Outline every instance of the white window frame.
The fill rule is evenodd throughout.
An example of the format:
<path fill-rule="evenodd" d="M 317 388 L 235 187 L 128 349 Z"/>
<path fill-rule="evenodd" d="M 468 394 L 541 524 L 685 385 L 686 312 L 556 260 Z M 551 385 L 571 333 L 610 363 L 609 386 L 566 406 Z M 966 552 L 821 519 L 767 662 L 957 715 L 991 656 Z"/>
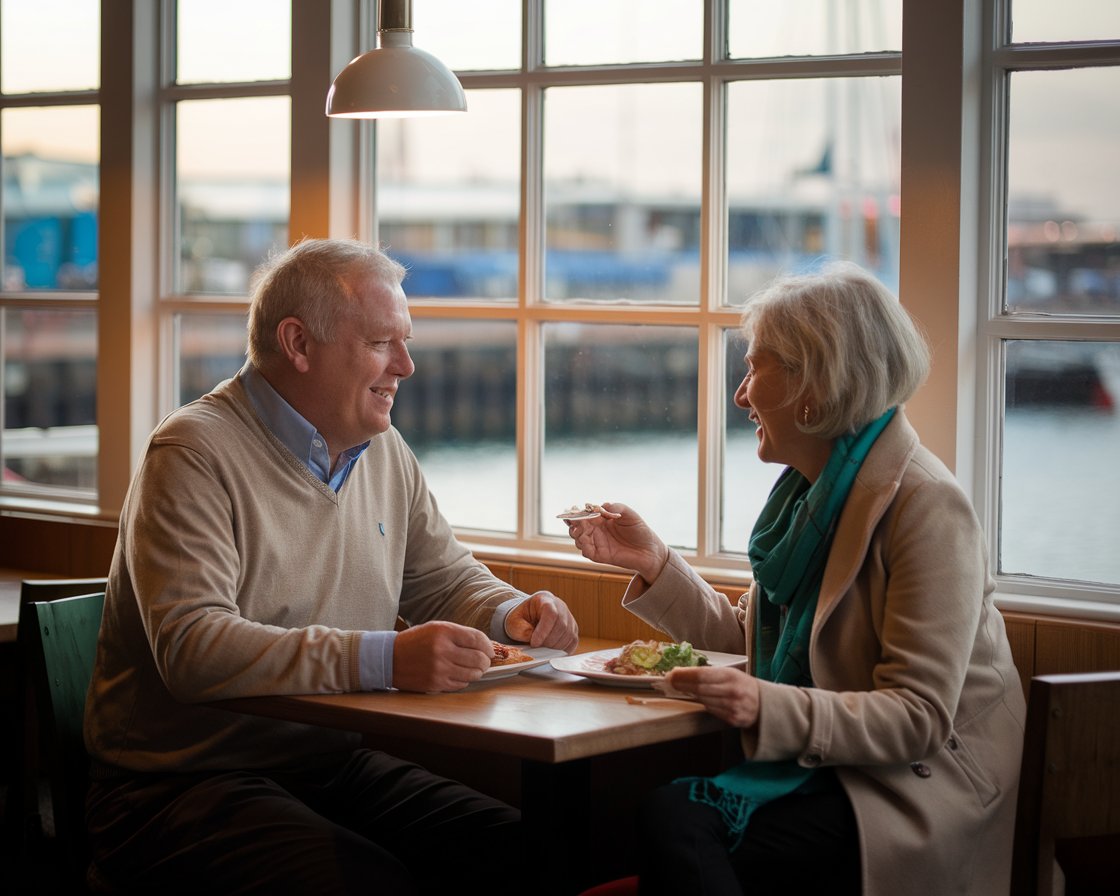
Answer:
<path fill-rule="evenodd" d="M 488 556 L 587 566 L 565 538 L 537 534 L 541 449 L 540 404 L 525 397 L 542 394 L 541 327 L 550 322 L 575 320 L 595 324 L 640 324 L 696 327 L 699 341 L 697 549 L 681 552 L 695 567 L 724 581 L 747 581 L 745 550 L 721 551 L 719 526 L 724 412 L 722 333 L 739 325 L 741 295 L 724 302 L 726 205 L 723 184 L 723 144 L 710 136 L 722 133 L 725 85 L 738 80 L 802 77 L 898 75 L 902 69 L 900 52 L 794 59 L 724 60 L 725 8 L 720 2 L 705 2 L 705 37 L 700 60 L 681 62 L 547 68 L 543 63 L 541 8 L 531 0 L 522 0 L 522 59 L 520 71 L 458 73 L 464 89 L 508 88 L 521 90 L 522 182 L 520 228 L 521 267 L 517 303 L 435 302 L 411 295 L 410 308 L 413 318 L 503 318 L 518 322 L 518 531 L 512 535 L 464 529 L 459 534 L 477 552 Z M 697 82 L 703 89 L 704 133 L 701 214 L 699 305 L 688 307 L 549 303 L 543 296 L 543 190 L 540 161 L 543 141 L 543 92 L 550 87 L 588 85 Z"/>
<path fill-rule="evenodd" d="M 981 251 L 977 272 L 975 381 L 975 437 L 973 499 L 988 538 L 991 571 L 997 582 L 999 605 L 1004 609 L 1035 613 L 1063 613 L 1109 621 L 1120 620 L 1120 585 L 1111 586 L 1051 577 L 1001 574 L 998 570 L 1000 485 L 1004 383 L 1004 345 L 1007 340 L 1027 339 L 1120 341 L 1120 317 L 1054 316 L 1021 312 L 1006 315 L 1001 308 L 1005 289 L 1006 126 L 1008 115 L 1007 75 L 1015 70 L 1051 70 L 1098 66 L 1120 66 L 1120 40 L 1083 42 L 1011 43 L 1011 16 L 1014 0 L 984 0 L 980 29 L 979 70 L 984 72 L 979 121 L 980 140 L 966 149 L 977 153 L 981 170 L 989 177 L 987 188 L 977 192 L 984 200 L 976 210 Z"/>

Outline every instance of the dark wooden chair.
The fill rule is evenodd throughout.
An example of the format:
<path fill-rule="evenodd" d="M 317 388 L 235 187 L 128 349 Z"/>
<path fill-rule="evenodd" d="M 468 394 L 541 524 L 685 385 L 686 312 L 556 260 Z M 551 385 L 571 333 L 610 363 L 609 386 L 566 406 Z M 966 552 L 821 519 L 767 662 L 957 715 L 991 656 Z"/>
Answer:
<path fill-rule="evenodd" d="M 1064 892 L 1063 881 L 1078 882 L 1070 891 L 1096 892 L 1097 881 L 1110 880 L 1109 893 L 1120 876 L 1120 715 L 1120 671 L 1113 672 L 1035 676 L 1031 681 L 1014 841 L 1012 896 L 1031 896 Z M 1090 844 L 1092 850 L 1077 849 L 1074 844 Z"/>
<path fill-rule="evenodd" d="M 38 737 L 38 724 L 32 683 L 26 673 L 27 666 L 22 640 L 17 633 L 16 686 L 16 713 L 22 720 L 22 733 L 12 745 L 10 766 L 6 774 L 8 782 L 5 810 L 6 839 L 21 853 L 38 844 L 44 834 L 39 792 L 45 769 Z M 49 601 L 86 594 L 104 592 L 107 582 L 105 577 L 87 578 L 27 579 L 20 582 L 20 622 L 25 615 L 24 606 L 37 601 Z"/>
<path fill-rule="evenodd" d="M 104 600 L 104 591 L 49 601 L 36 601 L 21 605 L 18 635 L 25 672 L 32 689 L 40 750 L 49 784 L 54 833 L 53 850 L 40 852 L 39 860 L 59 862 L 55 872 L 62 892 L 85 892 L 87 856 L 84 817 L 84 804 L 90 766 L 83 739 L 83 720 L 86 696 L 92 672 Z"/>

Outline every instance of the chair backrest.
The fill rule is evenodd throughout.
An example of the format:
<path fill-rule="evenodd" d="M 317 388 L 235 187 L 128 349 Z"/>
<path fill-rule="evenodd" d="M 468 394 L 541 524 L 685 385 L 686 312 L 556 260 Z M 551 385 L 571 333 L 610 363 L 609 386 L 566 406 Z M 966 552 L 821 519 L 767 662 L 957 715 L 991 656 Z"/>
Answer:
<path fill-rule="evenodd" d="M 20 817 L 19 827 L 25 837 L 42 838 L 42 826 L 38 803 L 38 781 L 44 768 L 32 679 L 29 673 L 30 666 L 26 659 L 21 659 L 18 675 L 22 680 L 19 686 L 24 735 L 22 741 L 14 744 L 13 771 L 18 776 L 9 788 L 7 812 L 10 818 Z M 30 619 L 29 605 L 37 601 L 54 601 L 59 599 L 105 591 L 107 583 L 106 577 L 78 578 L 26 579 L 21 580 L 19 602 L 19 622 Z M 17 623 L 18 650 L 21 656 L 27 653 L 24 643 L 28 638 L 18 634 L 19 627 Z M 34 622 L 27 622 L 28 628 L 34 627 Z M 22 788 L 16 789 L 22 777 Z"/>
<path fill-rule="evenodd" d="M 23 579 L 20 584 L 20 604 L 42 601 L 52 601 L 63 598 L 83 595 L 106 591 L 107 577 L 90 577 L 84 578 Z"/>
<path fill-rule="evenodd" d="M 26 672 L 33 689 L 40 742 L 46 758 L 57 842 L 67 862 L 84 865 L 84 802 L 88 776 L 88 759 L 83 742 L 83 720 L 86 696 L 91 678 L 104 600 L 103 592 L 21 605 L 19 632 Z"/>
<path fill-rule="evenodd" d="M 1064 875 L 1056 860 L 1057 841 L 1120 834 L 1120 671 L 1113 672 L 1035 676 L 1031 683 L 1019 788 L 1014 845 L 1012 895 L 1052 894 Z M 1120 871 L 1120 858 L 1113 854 L 1106 861 Z"/>

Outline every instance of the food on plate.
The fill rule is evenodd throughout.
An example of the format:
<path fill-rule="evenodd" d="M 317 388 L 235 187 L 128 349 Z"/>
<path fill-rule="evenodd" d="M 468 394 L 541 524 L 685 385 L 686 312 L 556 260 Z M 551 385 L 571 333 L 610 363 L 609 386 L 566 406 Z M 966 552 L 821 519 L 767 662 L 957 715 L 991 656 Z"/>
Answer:
<path fill-rule="evenodd" d="M 578 505 L 573 505 L 561 513 L 557 514 L 557 518 L 563 520 L 579 520 L 593 518 L 601 515 L 602 509 L 600 505 L 589 503 L 585 503 L 582 507 Z"/>
<path fill-rule="evenodd" d="M 696 651 L 689 642 L 662 642 L 654 640 L 636 640 L 622 648 L 618 656 L 607 661 L 604 666 L 604 670 L 613 674 L 628 675 L 663 675 L 673 668 L 685 666 L 701 666 L 708 665 L 708 660 L 705 655 Z"/>
<path fill-rule="evenodd" d="M 500 643 L 501 642 L 492 641 L 493 656 L 491 660 L 491 666 L 501 666 L 533 661 L 534 658 L 517 647 Z"/>

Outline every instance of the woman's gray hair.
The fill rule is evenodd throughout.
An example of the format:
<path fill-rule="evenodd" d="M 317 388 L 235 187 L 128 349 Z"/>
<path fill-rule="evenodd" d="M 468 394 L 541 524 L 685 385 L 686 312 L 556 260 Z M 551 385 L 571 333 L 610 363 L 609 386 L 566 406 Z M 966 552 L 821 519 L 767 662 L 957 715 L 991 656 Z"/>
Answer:
<path fill-rule="evenodd" d="M 892 293 L 872 275 L 855 264 L 840 261 L 829 265 L 816 274 L 782 277 L 748 300 L 742 316 L 742 334 L 751 347 L 773 352 L 792 377 L 791 402 L 805 399 L 809 407 L 808 423 L 797 413 L 799 429 L 828 439 L 855 432 L 893 407 L 908 401 L 929 373 L 930 350 L 914 321 Z"/>
<path fill-rule="evenodd" d="M 263 263 L 255 272 L 248 321 L 248 359 L 259 368 L 281 352 L 276 336 L 278 324 L 287 317 L 299 318 L 317 342 L 332 341 L 339 322 L 345 319 L 358 285 L 370 279 L 392 286 L 399 285 L 407 272 L 404 266 L 371 245 L 355 240 L 329 239 L 306 239 Z"/>

